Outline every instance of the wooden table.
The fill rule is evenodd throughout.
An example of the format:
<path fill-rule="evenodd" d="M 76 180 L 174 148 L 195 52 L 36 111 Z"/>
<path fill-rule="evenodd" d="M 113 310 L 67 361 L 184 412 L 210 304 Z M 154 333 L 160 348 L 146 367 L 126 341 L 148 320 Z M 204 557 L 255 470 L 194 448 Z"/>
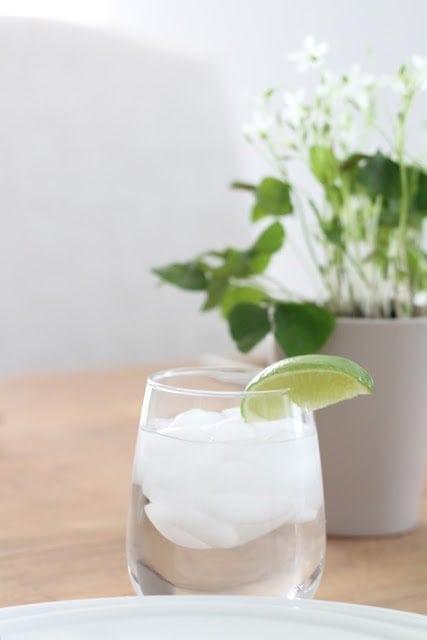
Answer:
<path fill-rule="evenodd" d="M 129 486 L 136 431 L 147 372 L 160 368 L 156 365 L 119 371 L 50 376 L 19 377 L 0 380 L 0 606 L 55 600 L 125 595 L 133 593 L 127 575 L 124 543 Z M 423 500 L 421 520 L 417 530 L 402 536 L 366 539 L 329 539 L 326 569 L 317 598 L 381 606 L 427 614 L 427 492 Z"/>

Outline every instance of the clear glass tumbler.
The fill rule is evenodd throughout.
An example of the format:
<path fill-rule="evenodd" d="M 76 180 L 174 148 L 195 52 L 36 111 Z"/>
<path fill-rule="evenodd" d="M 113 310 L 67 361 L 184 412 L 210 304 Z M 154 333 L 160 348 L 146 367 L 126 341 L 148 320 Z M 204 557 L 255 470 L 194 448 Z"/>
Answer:
<path fill-rule="evenodd" d="M 313 597 L 321 578 L 325 551 L 325 524 L 321 468 L 316 428 L 312 413 L 303 410 L 289 400 L 283 391 L 247 393 L 243 389 L 256 372 L 250 369 L 171 369 L 148 378 L 136 446 L 127 532 L 127 553 L 130 578 L 136 593 L 145 595 L 236 594 L 279 596 L 286 598 Z M 256 403 L 286 402 L 287 417 L 276 420 L 244 422 L 239 408 L 243 398 L 257 395 Z"/>

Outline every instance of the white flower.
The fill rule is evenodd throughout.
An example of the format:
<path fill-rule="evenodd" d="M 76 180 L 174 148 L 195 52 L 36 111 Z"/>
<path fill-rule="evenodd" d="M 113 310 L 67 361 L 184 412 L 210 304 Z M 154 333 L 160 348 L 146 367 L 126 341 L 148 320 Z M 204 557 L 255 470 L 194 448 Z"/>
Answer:
<path fill-rule="evenodd" d="M 418 91 L 422 91 L 427 90 L 427 58 L 419 55 L 414 55 L 409 62 L 402 66 L 395 75 L 386 77 L 383 81 L 384 85 L 389 87 L 401 96 L 412 96 Z"/>
<path fill-rule="evenodd" d="M 342 76 L 342 87 L 343 95 L 347 101 L 356 106 L 359 110 L 364 111 L 369 107 L 372 90 L 375 84 L 375 79 L 373 75 L 369 74 L 362 74 L 359 65 L 354 65 L 348 73 Z"/>
<path fill-rule="evenodd" d="M 329 48 L 328 43 L 324 42 L 317 43 L 311 34 L 306 36 L 303 42 L 303 50 L 291 53 L 288 56 L 288 60 L 296 63 L 298 71 L 303 72 L 314 67 L 318 67 L 322 65 L 326 54 Z"/>
<path fill-rule="evenodd" d="M 426 73 L 427 71 L 427 57 L 424 56 L 414 55 L 411 59 L 412 66 L 417 70 Z"/>
<path fill-rule="evenodd" d="M 414 55 L 411 60 L 411 64 L 414 72 L 414 76 L 416 77 L 416 81 L 418 85 L 420 90 L 427 90 L 427 57 L 424 56 Z"/>
<path fill-rule="evenodd" d="M 294 92 L 285 91 L 282 96 L 285 105 L 282 113 L 282 117 L 285 123 L 289 124 L 292 128 L 298 128 L 305 115 L 306 108 L 305 99 L 305 93 L 304 89 L 299 89 Z"/>
<path fill-rule="evenodd" d="M 337 77 L 327 70 L 323 70 L 319 82 L 315 88 L 315 93 L 316 97 L 323 99 L 325 97 L 329 99 L 331 95 L 335 92 L 337 87 L 339 83 Z"/>
<path fill-rule="evenodd" d="M 405 81 L 402 77 L 398 75 L 392 76 L 386 76 L 382 79 L 381 83 L 382 85 L 391 89 L 398 95 L 403 96 L 407 94 L 407 85 Z"/>
<path fill-rule="evenodd" d="M 242 130 L 244 135 L 250 139 L 260 137 L 266 137 L 270 131 L 274 124 L 274 116 L 270 113 L 263 111 L 257 110 L 259 111 L 255 111 L 252 117 L 252 121 L 243 125 Z"/>

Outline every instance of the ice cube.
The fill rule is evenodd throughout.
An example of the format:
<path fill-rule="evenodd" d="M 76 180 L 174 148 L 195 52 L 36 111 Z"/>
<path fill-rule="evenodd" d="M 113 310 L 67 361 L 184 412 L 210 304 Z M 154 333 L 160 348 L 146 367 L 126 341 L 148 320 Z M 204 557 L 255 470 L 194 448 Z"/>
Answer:
<path fill-rule="evenodd" d="M 160 432 L 164 434 L 187 440 L 196 441 L 210 441 L 209 428 L 224 419 L 220 413 L 211 411 L 206 411 L 199 409 L 191 409 L 176 416 L 167 427 L 162 428 Z"/>
<path fill-rule="evenodd" d="M 240 407 L 233 407 L 225 409 L 221 412 L 223 417 L 223 418 L 230 419 L 238 421 L 241 421 L 241 414 Z"/>
<path fill-rule="evenodd" d="M 183 529 L 176 523 L 172 513 L 167 512 L 164 506 L 150 503 L 145 506 L 145 512 L 149 519 L 157 530 L 167 539 L 180 546 L 196 549 L 204 549 L 209 548 L 209 545 L 195 537 Z"/>
<path fill-rule="evenodd" d="M 178 544 L 195 548 L 217 547 L 224 548 L 243 543 L 273 530 L 285 522 L 304 522 L 312 519 L 322 504 L 323 498 L 317 442 L 315 436 L 286 439 L 283 435 L 283 424 L 261 423 L 253 426 L 236 419 L 235 409 L 220 414 L 195 409 L 180 415 L 159 433 L 145 431 L 140 435 L 135 462 L 134 475 L 150 503 L 145 510 L 153 524 L 165 537 Z M 274 429 L 282 429 L 282 440 L 270 440 L 276 435 Z M 198 441 L 186 439 L 195 430 L 199 430 Z M 302 433 L 300 425 L 290 426 L 297 429 Z M 174 437 L 178 429 L 180 437 Z M 262 433 L 257 431 L 260 424 Z M 204 428 L 200 429 L 202 419 Z"/>
<path fill-rule="evenodd" d="M 173 542 L 182 546 L 190 546 L 190 548 L 207 548 L 232 547 L 238 544 L 238 536 L 235 528 L 228 524 L 220 521 L 205 514 L 184 502 L 176 502 L 175 504 L 163 505 L 149 504 L 145 505 L 145 511 L 151 522 L 165 537 Z"/>

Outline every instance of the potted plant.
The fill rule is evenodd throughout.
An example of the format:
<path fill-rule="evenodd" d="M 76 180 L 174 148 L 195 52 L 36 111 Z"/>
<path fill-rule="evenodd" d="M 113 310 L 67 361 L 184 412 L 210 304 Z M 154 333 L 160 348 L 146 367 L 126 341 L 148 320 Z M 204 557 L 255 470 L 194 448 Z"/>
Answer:
<path fill-rule="evenodd" d="M 321 411 L 318 420 L 324 475 L 329 532 L 340 534 L 391 534 L 415 526 L 422 487 L 427 428 L 425 392 L 427 382 L 427 255 L 423 247 L 423 224 L 427 214 L 427 168 L 407 149 L 408 125 L 416 98 L 427 86 L 427 59 L 416 55 L 393 75 L 381 80 L 355 66 L 349 72 L 331 72 L 322 63 L 328 45 L 306 38 L 303 51 L 289 55 L 301 70 L 316 71 L 316 79 L 309 90 L 265 92 L 251 123 L 243 131 L 248 141 L 266 156 L 272 171 L 257 184 L 234 182 L 233 187 L 251 193 L 250 223 L 261 229 L 253 243 L 247 248 L 228 247 L 203 253 L 184 263 L 174 263 L 153 270 L 162 280 L 184 289 L 205 292 L 203 310 L 219 309 L 239 350 L 247 353 L 270 332 L 287 357 L 322 349 L 359 360 L 374 376 L 377 390 L 365 405 L 355 399 L 352 406 Z M 286 250 L 288 220 L 297 219 L 312 264 L 323 286 L 317 300 L 304 300 L 298 292 L 291 292 L 292 276 L 272 279 L 269 267 L 272 257 Z M 379 127 L 380 113 L 387 126 Z"/>

